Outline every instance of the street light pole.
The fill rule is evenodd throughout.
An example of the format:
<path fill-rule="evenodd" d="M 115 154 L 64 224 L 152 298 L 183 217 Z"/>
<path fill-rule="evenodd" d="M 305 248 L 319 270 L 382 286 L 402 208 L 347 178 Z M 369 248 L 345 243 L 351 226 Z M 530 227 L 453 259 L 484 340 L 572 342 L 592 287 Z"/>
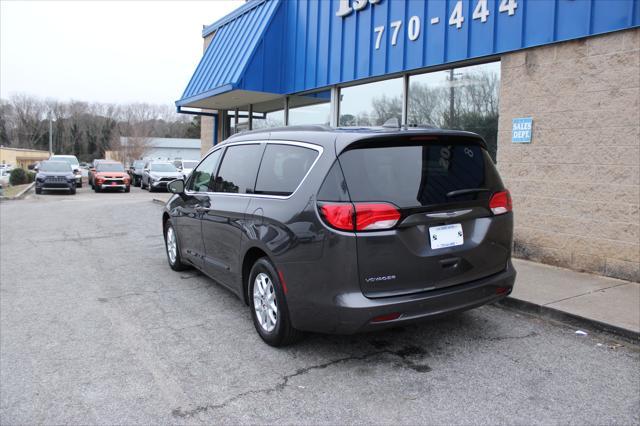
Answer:
<path fill-rule="evenodd" d="M 50 155 L 53 155 L 52 144 L 52 120 L 50 115 L 49 120 L 49 151 Z"/>

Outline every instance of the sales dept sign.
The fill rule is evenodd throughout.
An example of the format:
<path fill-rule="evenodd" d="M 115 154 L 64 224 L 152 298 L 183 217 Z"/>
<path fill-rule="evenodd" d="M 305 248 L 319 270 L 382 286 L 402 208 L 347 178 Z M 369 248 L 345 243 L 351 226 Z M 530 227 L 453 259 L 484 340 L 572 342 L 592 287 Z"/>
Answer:
<path fill-rule="evenodd" d="M 532 117 L 526 118 L 516 118 L 512 120 L 512 143 L 531 143 L 532 137 Z"/>

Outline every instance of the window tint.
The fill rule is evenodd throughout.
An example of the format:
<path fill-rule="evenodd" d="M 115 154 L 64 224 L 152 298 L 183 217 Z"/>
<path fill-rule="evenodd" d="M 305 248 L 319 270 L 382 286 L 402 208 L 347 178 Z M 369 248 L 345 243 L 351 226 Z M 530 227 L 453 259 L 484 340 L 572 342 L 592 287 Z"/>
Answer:
<path fill-rule="evenodd" d="M 310 168 L 319 153 L 312 149 L 291 145 L 269 144 L 266 148 L 260 167 L 256 184 L 255 192 L 259 194 L 282 195 L 289 195 L 293 193 L 300 183 Z"/>
<path fill-rule="evenodd" d="M 241 145 L 231 146 L 227 148 L 218 173 L 215 180 L 215 192 L 241 193 L 251 193 L 254 187 L 256 175 L 262 152 L 263 147 L 258 144 L 250 144 L 248 145 Z"/>
<path fill-rule="evenodd" d="M 391 146 L 375 148 L 355 149 L 341 155 L 340 160 L 346 180 L 350 195 L 353 201 L 390 201 L 402 208 L 472 200 L 488 197 L 488 192 L 473 193 L 454 196 L 446 196 L 452 191 L 463 189 L 485 188 L 501 184 L 495 173 L 488 153 L 479 146 L 462 144 L 435 144 L 412 146 Z M 489 182 L 485 182 L 485 169 L 489 178 Z"/>
<path fill-rule="evenodd" d="M 336 160 L 325 178 L 323 183 L 318 193 L 318 200 L 325 201 L 329 201 L 346 202 L 350 201 L 349 195 L 345 179 L 340 166 L 340 163 Z"/>
<path fill-rule="evenodd" d="M 220 149 L 215 151 L 205 158 L 197 168 L 192 172 L 188 186 L 189 191 L 202 192 L 209 192 L 213 191 L 212 184 L 212 176 L 215 172 L 221 153 L 224 150 Z"/>
<path fill-rule="evenodd" d="M 99 163 L 96 167 L 96 171 L 99 172 L 124 172 L 124 168 L 122 164 L 118 163 Z"/>
<path fill-rule="evenodd" d="M 171 163 L 150 163 L 150 171 L 161 172 L 176 172 L 177 170 L 175 166 Z"/>

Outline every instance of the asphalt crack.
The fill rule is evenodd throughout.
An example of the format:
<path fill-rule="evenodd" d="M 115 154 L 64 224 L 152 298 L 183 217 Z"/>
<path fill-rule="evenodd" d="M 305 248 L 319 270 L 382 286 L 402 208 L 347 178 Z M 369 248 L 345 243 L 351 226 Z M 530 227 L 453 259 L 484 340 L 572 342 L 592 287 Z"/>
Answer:
<path fill-rule="evenodd" d="M 237 394 L 218 404 L 211 404 L 199 406 L 189 410 L 184 410 L 180 407 L 172 410 L 173 417 L 187 418 L 192 417 L 198 414 L 210 411 L 223 409 L 235 402 L 248 396 L 262 394 L 269 394 L 284 390 L 292 379 L 307 374 L 312 371 L 317 370 L 322 370 L 335 365 L 352 361 L 360 361 L 381 355 L 390 355 L 400 357 L 405 367 L 417 372 L 423 373 L 432 371 L 428 365 L 418 363 L 408 358 L 425 356 L 428 353 L 423 349 L 416 346 L 406 346 L 401 349 L 396 351 L 387 349 L 371 352 L 361 355 L 354 355 L 299 369 L 292 373 L 281 377 L 280 382 L 273 386 L 267 388 L 251 390 Z"/>
<path fill-rule="evenodd" d="M 126 293 L 121 295 L 106 297 L 101 297 L 96 300 L 104 303 L 110 300 L 119 299 L 135 296 L 142 296 L 146 294 L 155 294 L 172 293 L 181 292 L 192 291 L 209 288 L 214 285 L 210 283 L 207 284 L 190 288 L 184 288 L 165 290 L 147 290 L 138 292 Z M 187 278 L 193 278 L 192 276 Z"/>

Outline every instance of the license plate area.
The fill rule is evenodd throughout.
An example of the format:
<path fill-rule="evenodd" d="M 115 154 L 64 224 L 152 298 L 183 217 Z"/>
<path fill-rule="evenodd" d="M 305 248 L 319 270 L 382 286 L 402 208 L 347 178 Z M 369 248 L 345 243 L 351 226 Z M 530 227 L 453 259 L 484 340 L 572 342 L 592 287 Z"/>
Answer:
<path fill-rule="evenodd" d="M 463 231 L 461 224 L 450 224 L 441 226 L 429 227 L 429 236 L 431 249 L 439 249 L 463 245 L 464 241 Z"/>

